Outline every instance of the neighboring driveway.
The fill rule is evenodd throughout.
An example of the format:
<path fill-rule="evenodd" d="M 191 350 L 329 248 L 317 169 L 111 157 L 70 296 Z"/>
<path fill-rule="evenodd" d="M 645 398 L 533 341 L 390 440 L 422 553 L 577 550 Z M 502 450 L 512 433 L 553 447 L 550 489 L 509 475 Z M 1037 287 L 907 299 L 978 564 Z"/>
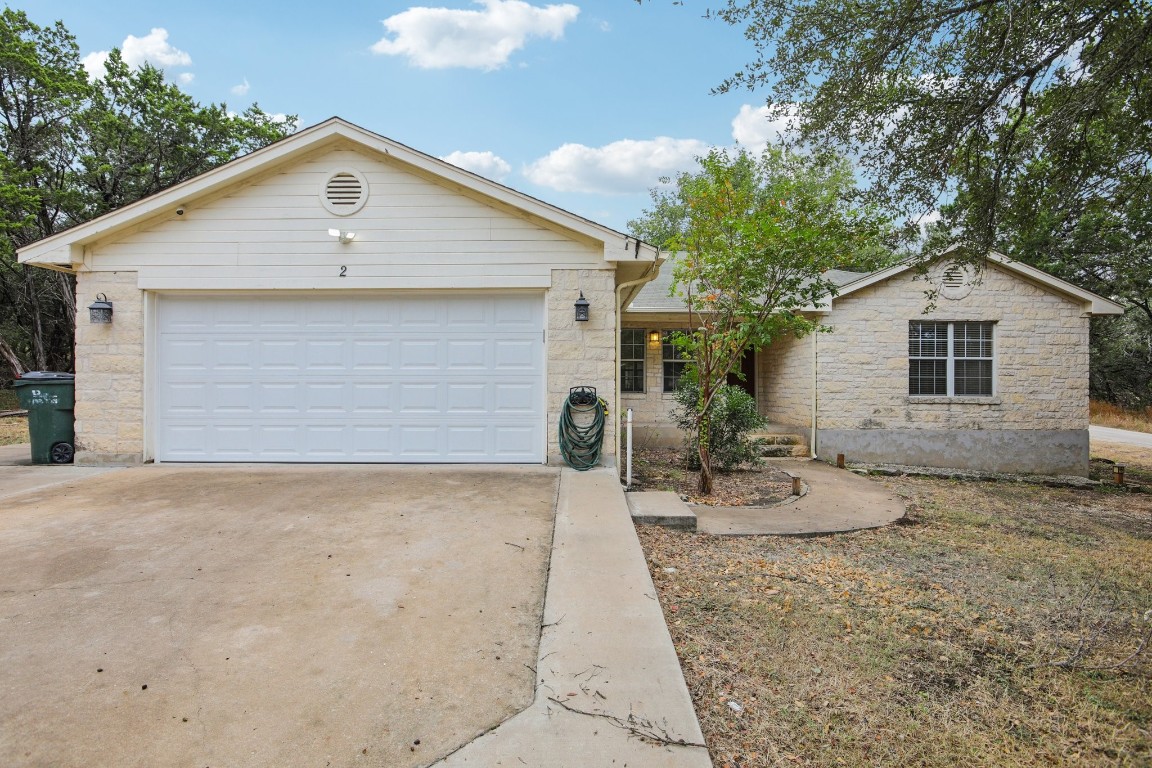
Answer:
<path fill-rule="evenodd" d="M 1152 433 L 1141 432 L 1096 426 L 1090 426 L 1089 429 L 1091 442 L 1107 442 L 1146 448 L 1152 448 Z"/>
<path fill-rule="evenodd" d="M 111 472 L 5 498 L 0 507 L 0 766 L 424 766 L 523 709 L 531 702 L 559 471 L 548 467 L 307 466 L 188 467 L 150 466 Z"/>

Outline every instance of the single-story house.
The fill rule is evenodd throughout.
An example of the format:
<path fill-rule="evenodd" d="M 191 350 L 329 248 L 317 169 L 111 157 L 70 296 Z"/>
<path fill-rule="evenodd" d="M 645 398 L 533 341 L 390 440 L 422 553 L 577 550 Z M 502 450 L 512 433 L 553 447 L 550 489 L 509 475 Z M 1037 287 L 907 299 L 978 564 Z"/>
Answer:
<path fill-rule="evenodd" d="M 335 117 L 172 188 L 19 250 L 20 262 L 74 273 L 77 281 L 76 384 L 76 456 L 79 463 L 200 462 L 556 462 L 560 414 L 571 387 L 592 386 L 608 404 L 602 461 L 612 464 L 619 450 L 619 415 L 633 407 L 640 440 L 679 440 L 666 415 L 683 362 L 661 338 L 688 322 L 682 301 L 668 295 L 669 277 L 657 248 L 341 120 Z M 926 313 L 925 284 L 907 264 L 870 274 L 832 273 L 840 293 L 809 312 L 833 330 L 800 339 L 785 338 L 749 354 L 745 369 L 762 413 L 780 428 L 802 434 L 815 455 L 857 460 L 1061 473 L 1087 471 L 1088 317 L 1122 312 L 1118 305 L 994 253 L 978 279 L 944 259 L 929 276 L 941 297 Z M 90 322 L 88 307 L 103 300 L 112 306 L 111 322 Z"/>
<path fill-rule="evenodd" d="M 79 463 L 202 462 L 545 462 L 558 454 L 558 418 L 571 386 L 592 386 L 616 410 L 618 311 L 659 268 L 656 248 L 334 117 L 172 188 L 19 250 L 19 262 L 75 273 L 77 282 L 76 385 L 76 458 Z M 90 323 L 88 306 L 103 299 L 112 305 L 111 323 Z M 605 462 L 615 460 L 615 419 L 606 420 Z M 577 322 L 575 303 L 586 300 L 589 319 Z"/>
<path fill-rule="evenodd" d="M 836 271 L 825 275 L 839 290 L 806 313 L 831 330 L 801 338 L 785 337 L 745 355 L 743 382 L 776 432 L 791 433 L 806 444 L 812 455 L 831 462 L 841 453 L 849 461 L 947 467 L 997 471 L 1087 475 L 1089 458 L 1088 419 L 1089 318 L 1123 312 L 1122 306 L 1022 263 L 992 252 L 978 272 L 944 254 L 925 274 L 908 261 L 870 274 Z M 647 284 L 622 316 L 622 409 L 633 409 L 636 439 L 647 444 L 672 444 L 681 440 L 669 417 L 676 384 L 685 364 L 666 334 L 689 327 L 684 300 L 669 295 L 672 270 L 666 267 L 655 280 Z"/>

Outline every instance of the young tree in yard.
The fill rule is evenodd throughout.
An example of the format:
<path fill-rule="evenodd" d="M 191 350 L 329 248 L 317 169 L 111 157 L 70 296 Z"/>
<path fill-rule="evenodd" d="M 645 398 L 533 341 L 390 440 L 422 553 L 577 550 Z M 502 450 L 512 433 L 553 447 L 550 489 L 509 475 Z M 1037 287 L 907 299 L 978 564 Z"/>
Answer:
<path fill-rule="evenodd" d="M 715 149 L 699 159 L 699 171 L 680 174 L 669 187 L 652 190 L 653 207 L 629 225 L 637 235 L 679 254 L 673 264 L 673 291 L 685 299 L 691 326 L 675 340 L 690 359 L 699 391 L 693 422 L 700 462 L 699 490 L 703 495 L 712 493 L 713 471 L 709 447 L 710 409 L 714 396 L 749 347 L 763 347 L 784 333 L 806 334 L 818 328 L 798 311 L 834 291 L 834 286 L 823 277 L 827 270 L 844 265 L 873 266 L 887 256 L 883 241 L 889 230 L 885 220 L 854 203 L 856 185 L 849 164 L 832 154 L 799 154 L 771 147 L 761 155 Z"/>
<path fill-rule="evenodd" d="M 162 72 L 150 66 L 131 69 L 114 50 L 103 73 L 94 82 L 82 66 L 74 38 L 60 22 L 45 28 L 32 23 L 23 12 L 5 8 L 0 14 L 0 198 L 0 368 L 17 375 L 30 368 L 70 370 L 76 310 L 72 276 L 17 264 L 16 249 L 159 191 L 292 133 L 296 119 L 274 120 L 254 105 L 239 115 L 231 114 L 223 104 L 203 106 L 166 81 Z"/>

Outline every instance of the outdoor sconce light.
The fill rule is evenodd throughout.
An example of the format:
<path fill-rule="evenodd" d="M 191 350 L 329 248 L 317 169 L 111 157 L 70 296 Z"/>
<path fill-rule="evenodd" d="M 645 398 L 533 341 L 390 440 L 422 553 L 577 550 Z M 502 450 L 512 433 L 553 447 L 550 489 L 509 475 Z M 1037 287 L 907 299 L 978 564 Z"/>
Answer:
<path fill-rule="evenodd" d="M 589 321 L 589 303 L 584 297 L 581 290 L 578 300 L 574 303 L 575 311 L 575 321 Z"/>
<path fill-rule="evenodd" d="M 356 233 L 337 229 L 329 229 L 328 232 L 329 236 L 337 238 L 340 244 L 347 244 L 352 242 L 356 236 Z"/>
<path fill-rule="evenodd" d="M 648 339 L 651 344 L 658 344 L 661 340 L 660 331 L 656 330 L 648 332 Z"/>
<path fill-rule="evenodd" d="M 113 304 L 107 300 L 106 295 L 102 293 L 97 295 L 96 300 L 88 307 L 90 314 L 90 323 L 97 324 L 109 324 L 112 322 L 113 308 Z"/>

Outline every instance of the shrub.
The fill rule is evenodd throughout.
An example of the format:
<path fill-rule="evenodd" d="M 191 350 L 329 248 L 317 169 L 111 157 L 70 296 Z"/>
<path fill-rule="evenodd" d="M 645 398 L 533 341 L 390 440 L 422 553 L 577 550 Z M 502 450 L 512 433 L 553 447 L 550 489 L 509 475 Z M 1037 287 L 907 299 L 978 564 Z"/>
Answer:
<path fill-rule="evenodd" d="M 758 413 L 755 398 L 739 387 L 725 384 L 717 391 L 710 406 L 711 424 L 709 446 L 714 464 L 722 471 L 730 471 L 745 463 L 755 466 L 763 463 L 754 443 L 748 438 L 748 434 L 766 425 L 766 419 Z M 699 388 L 694 377 L 686 374 L 682 379 L 675 397 L 677 404 L 671 414 L 677 426 L 685 435 L 685 445 L 690 469 L 699 469 L 698 436 L 694 430 L 694 415 L 697 405 Z"/>

